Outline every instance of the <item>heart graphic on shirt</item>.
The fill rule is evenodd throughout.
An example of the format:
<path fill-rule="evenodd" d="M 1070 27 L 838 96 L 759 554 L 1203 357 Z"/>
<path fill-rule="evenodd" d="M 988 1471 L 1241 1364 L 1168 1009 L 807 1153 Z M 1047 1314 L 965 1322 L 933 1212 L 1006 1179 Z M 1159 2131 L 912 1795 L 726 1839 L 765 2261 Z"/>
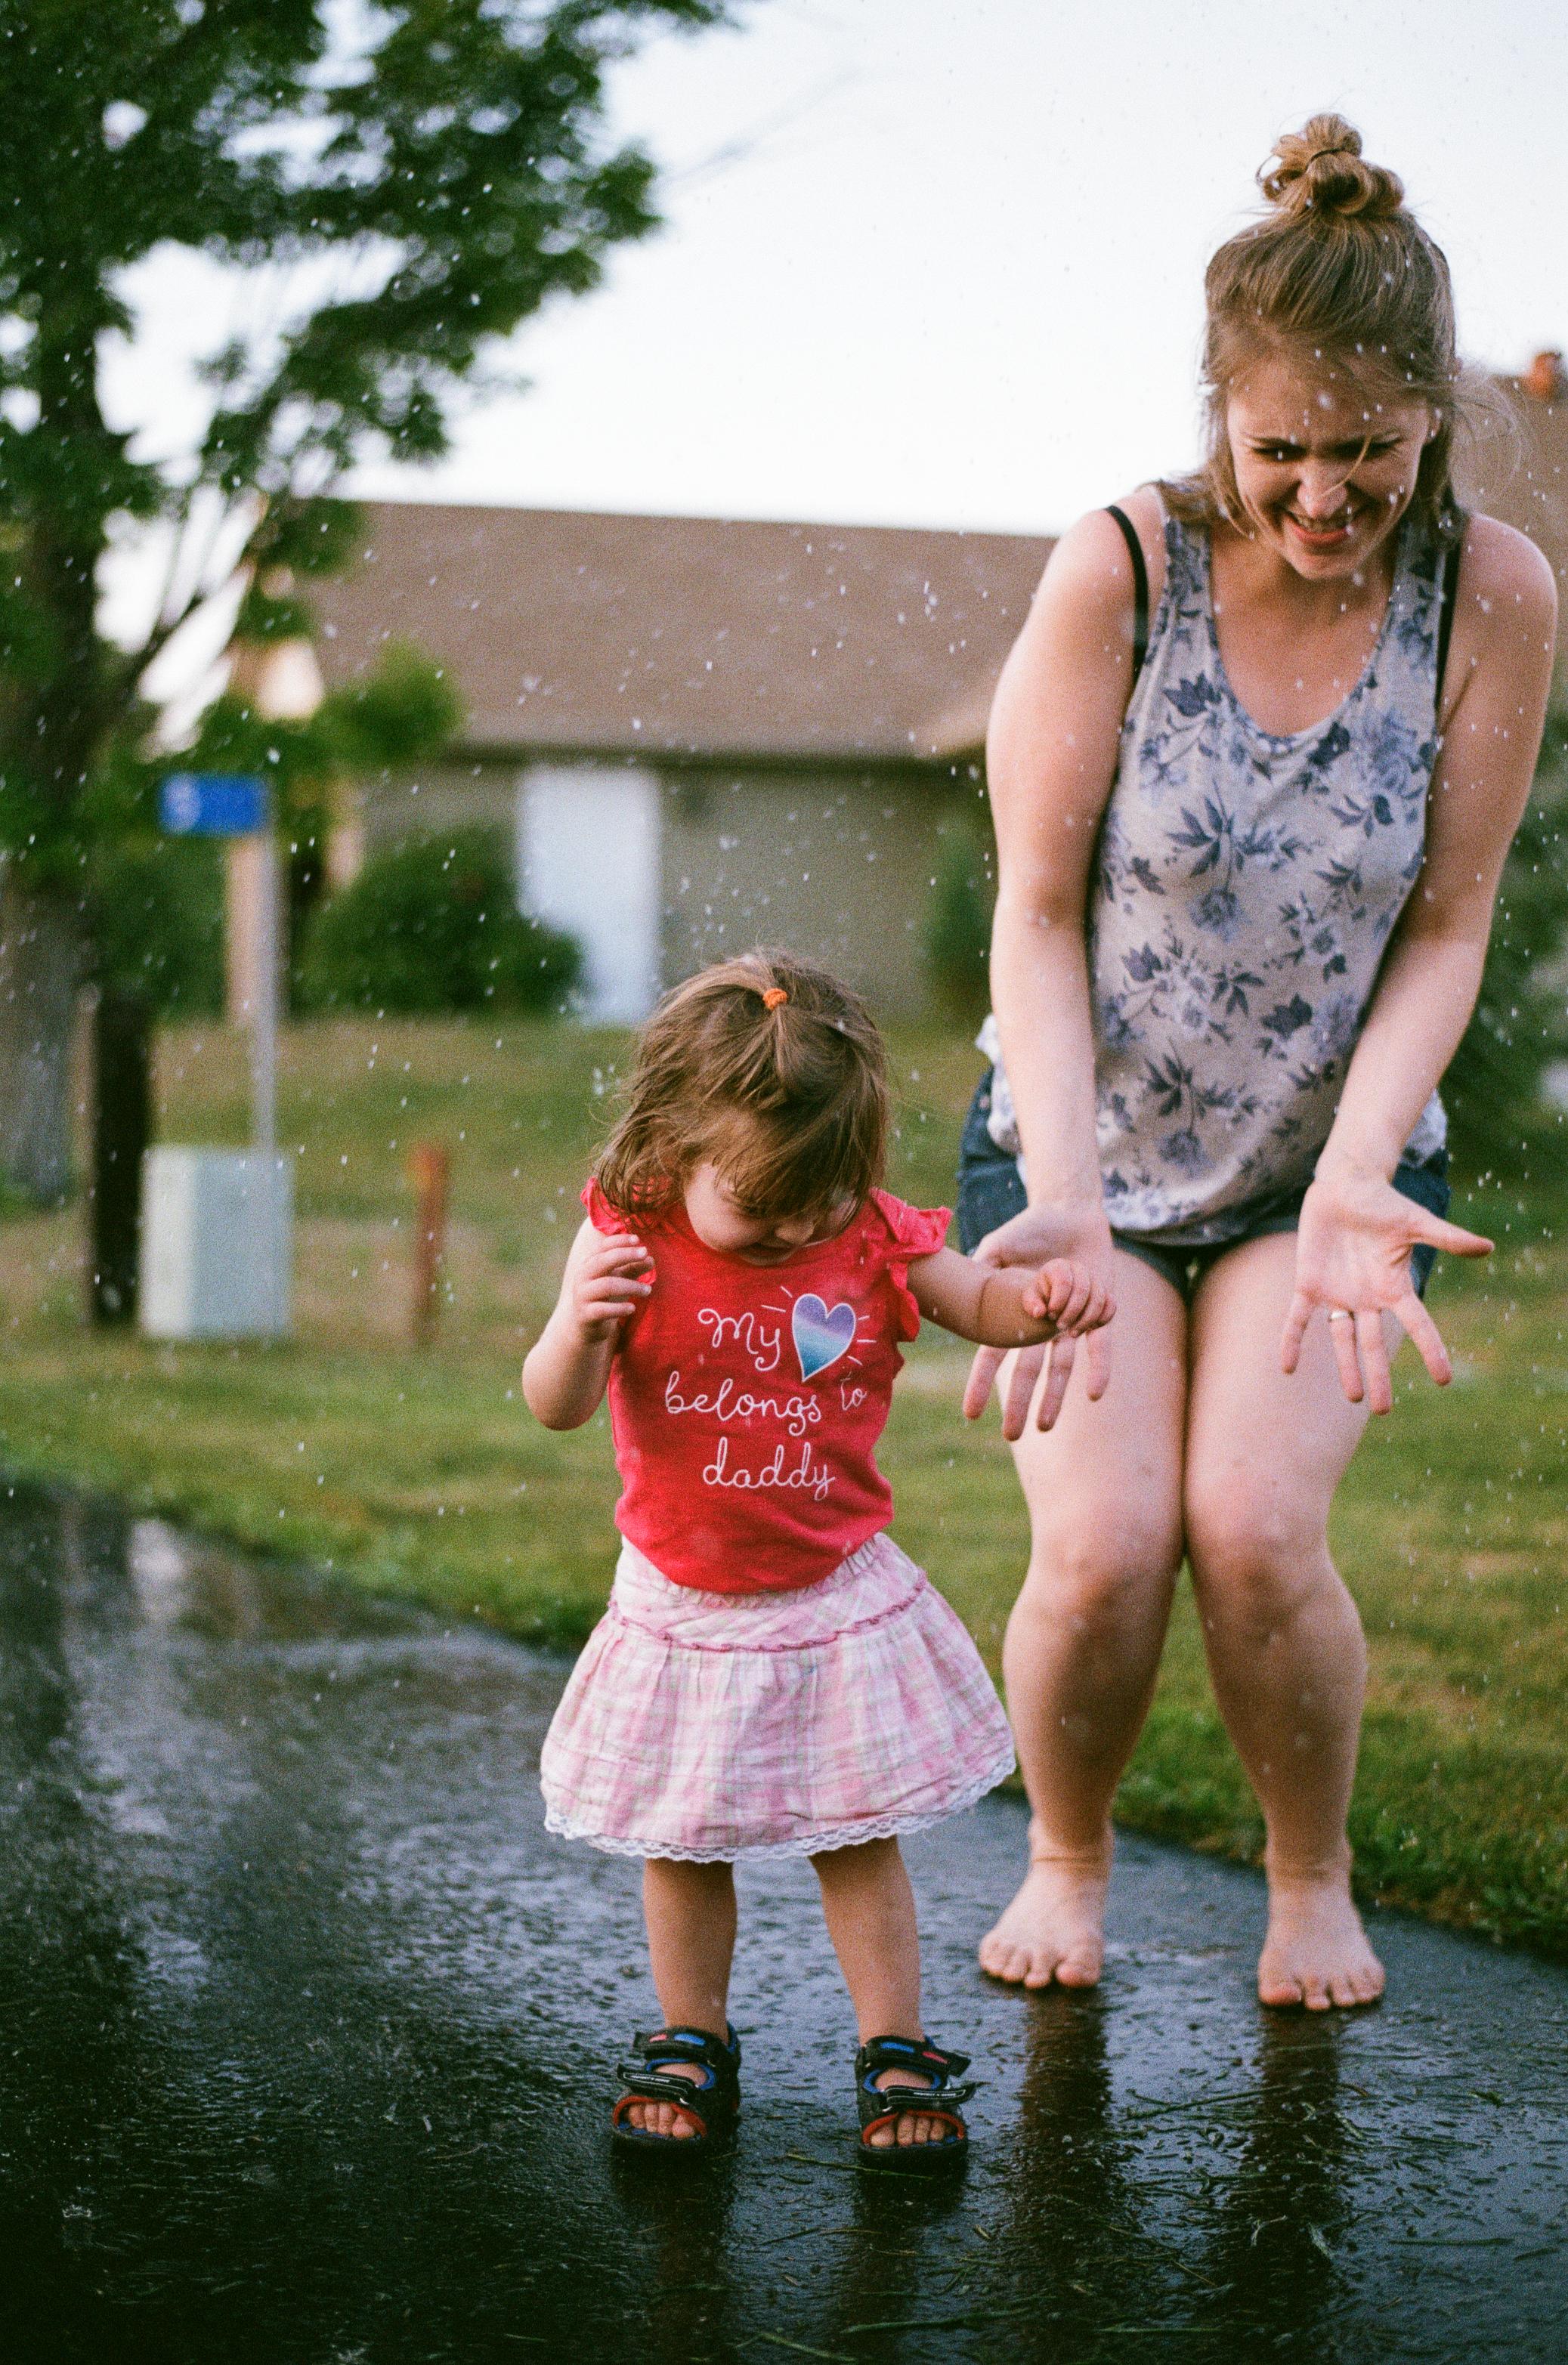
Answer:
<path fill-rule="evenodd" d="M 839 1360 L 847 1351 L 855 1337 L 857 1319 L 855 1306 L 843 1301 L 829 1308 L 820 1295 L 807 1293 L 795 1300 L 791 1316 L 792 1334 L 803 1382 L 809 1380 Z"/>

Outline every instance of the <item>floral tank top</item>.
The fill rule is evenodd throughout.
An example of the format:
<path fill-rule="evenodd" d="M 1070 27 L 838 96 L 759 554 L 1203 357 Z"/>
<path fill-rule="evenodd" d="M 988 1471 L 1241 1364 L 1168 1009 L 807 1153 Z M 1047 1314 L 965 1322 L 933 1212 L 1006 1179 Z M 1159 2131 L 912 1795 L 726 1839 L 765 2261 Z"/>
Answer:
<path fill-rule="evenodd" d="M 1265 732 L 1240 704 L 1225 674 L 1215 625 L 1208 533 L 1166 517 L 1167 579 L 1128 711 L 1091 881 L 1088 943 L 1100 1156 L 1107 1215 L 1114 1228 L 1183 1247 L 1222 1241 L 1246 1229 L 1252 1203 L 1305 1185 L 1327 1138 L 1389 938 L 1423 863 L 1428 791 L 1436 757 L 1441 555 L 1407 519 L 1399 539 L 1393 591 L 1377 644 L 1361 679 L 1329 719 L 1294 734 Z M 997 1063 L 990 1122 L 997 1144 L 1016 1156 L 1020 1140 L 991 1017 L 979 1045 Z M 1434 1093 L 1403 1155 L 1407 1161 L 1430 1157 L 1445 1141 L 1444 1110 Z"/>

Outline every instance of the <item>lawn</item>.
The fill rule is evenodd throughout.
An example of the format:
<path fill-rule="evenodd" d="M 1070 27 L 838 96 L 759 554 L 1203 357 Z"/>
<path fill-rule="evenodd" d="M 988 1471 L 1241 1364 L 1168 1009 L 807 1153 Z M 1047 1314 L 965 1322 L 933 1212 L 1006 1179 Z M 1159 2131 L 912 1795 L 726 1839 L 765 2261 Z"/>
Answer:
<path fill-rule="evenodd" d="M 289 1029 L 283 1050 L 282 1126 L 297 1165 L 297 1324 L 293 1340 L 274 1347 L 167 1346 L 83 1328 L 78 1211 L 0 1221 L 0 1460 L 13 1474 L 76 1479 L 252 1546 L 328 1562 L 353 1579 L 561 1646 L 579 1642 L 599 1609 L 611 1575 L 613 1476 L 602 1418 L 573 1437 L 546 1436 L 527 1418 L 517 1391 L 521 1350 L 551 1305 L 585 1167 L 625 1038 L 518 1023 L 321 1023 Z M 1562 1743 L 1563 1559 L 1568 1539 L 1568 1255 L 1550 1198 L 1488 1181 L 1462 1193 L 1455 1211 L 1499 1241 L 1488 1268 L 1441 1267 L 1431 1295 L 1459 1370 L 1442 1396 L 1405 1360 L 1394 1417 L 1372 1431 L 1339 1499 L 1335 1550 L 1364 1611 L 1372 1683 L 1352 1830 L 1364 1891 L 1568 1959 L 1568 1777 Z M 1025 1541 L 1017 1492 L 994 1428 L 967 1429 L 956 1413 L 965 1353 L 938 1335 L 914 1347 L 883 1451 L 904 1544 L 931 1568 L 994 1663 Z M 1250 1859 L 1261 1837 L 1249 1796 L 1212 1705 L 1190 1600 L 1183 1591 L 1153 1714 L 1118 1802 L 1125 1822 Z M 955 1037 L 904 1031 L 892 1043 L 901 1103 L 892 1187 L 927 1203 L 945 1199 L 975 1056 Z M 243 1139 L 247 1102 L 242 1045 L 222 1027 L 182 1027 L 159 1046 L 159 1135 L 175 1142 Z M 442 1140 L 453 1152 L 453 1227 L 439 1338 L 423 1351 L 409 1344 L 409 1143 Z"/>

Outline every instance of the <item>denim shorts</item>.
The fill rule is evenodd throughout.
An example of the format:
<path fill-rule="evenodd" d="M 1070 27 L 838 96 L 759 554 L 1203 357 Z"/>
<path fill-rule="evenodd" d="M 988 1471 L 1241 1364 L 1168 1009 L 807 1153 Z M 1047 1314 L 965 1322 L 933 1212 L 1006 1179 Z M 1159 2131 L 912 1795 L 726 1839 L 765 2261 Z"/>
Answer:
<path fill-rule="evenodd" d="M 989 1070 L 978 1089 L 962 1129 L 957 1196 L 959 1245 L 969 1254 L 990 1231 L 1025 1210 L 1027 1196 L 1014 1159 L 994 1143 L 986 1126 L 991 1107 L 991 1075 Z M 1223 1255 L 1249 1239 L 1295 1230 L 1307 1185 L 1263 1195 L 1235 1210 L 1238 1228 L 1226 1239 L 1195 1247 L 1167 1245 L 1113 1229 L 1113 1242 L 1161 1273 L 1189 1306 L 1205 1274 Z M 1399 1164 L 1392 1178 L 1394 1189 L 1438 1216 L 1447 1216 L 1450 1199 L 1446 1149 L 1418 1164 Z M 1424 1295 L 1437 1253 L 1428 1244 L 1417 1244 L 1412 1252 L 1410 1272 L 1417 1295 Z"/>

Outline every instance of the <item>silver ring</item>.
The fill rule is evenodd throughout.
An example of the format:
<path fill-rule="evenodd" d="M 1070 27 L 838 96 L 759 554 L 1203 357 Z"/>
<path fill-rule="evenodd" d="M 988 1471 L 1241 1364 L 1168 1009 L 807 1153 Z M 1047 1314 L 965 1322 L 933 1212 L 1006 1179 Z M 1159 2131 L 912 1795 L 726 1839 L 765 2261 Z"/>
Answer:
<path fill-rule="evenodd" d="M 1347 1309 L 1331 1309 L 1327 1312 L 1327 1318 L 1329 1322 L 1338 1319 L 1350 1320 L 1354 1318 L 1352 1313 Z"/>

